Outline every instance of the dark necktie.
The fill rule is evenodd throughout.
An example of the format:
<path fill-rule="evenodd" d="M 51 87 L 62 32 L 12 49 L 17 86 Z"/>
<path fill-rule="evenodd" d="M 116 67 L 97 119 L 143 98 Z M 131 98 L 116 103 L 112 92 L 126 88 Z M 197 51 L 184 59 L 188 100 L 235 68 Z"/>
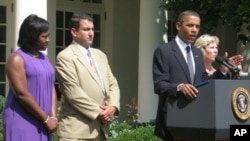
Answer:
<path fill-rule="evenodd" d="M 187 62 L 189 70 L 191 81 L 192 84 L 194 80 L 194 65 L 192 59 L 191 50 L 190 46 L 188 46 L 186 47 L 187 55 Z"/>

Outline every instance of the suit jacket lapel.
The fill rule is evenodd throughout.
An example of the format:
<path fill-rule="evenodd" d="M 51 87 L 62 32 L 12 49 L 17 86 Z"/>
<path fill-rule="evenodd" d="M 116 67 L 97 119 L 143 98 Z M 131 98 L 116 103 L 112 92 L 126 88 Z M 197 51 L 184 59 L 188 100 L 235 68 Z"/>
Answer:
<path fill-rule="evenodd" d="M 193 56 L 196 68 L 195 66 L 195 71 L 196 72 L 200 71 L 198 70 L 199 64 L 198 63 L 201 59 L 203 61 L 202 55 L 201 57 L 199 54 L 200 49 L 199 49 L 192 45 Z M 196 73 L 195 74 L 194 82 L 195 84 L 196 76 L 197 76 Z"/>
<path fill-rule="evenodd" d="M 186 76 L 189 82 L 191 83 L 191 80 L 189 72 L 188 66 L 186 62 L 186 60 L 183 55 L 180 49 L 179 48 L 179 47 L 175 40 L 171 43 L 174 45 L 171 46 L 174 53 L 174 57 L 175 56 L 177 61 L 178 61 L 182 68 L 184 73 L 185 73 Z"/>
<path fill-rule="evenodd" d="M 90 74 L 93 78 L 99 85 L 102 89 L 102 85 L 99 79 L 94 70 L 90 64 L 90 62 L 89 61 L 78 47 L 78 46 L 73 44 L 72 46 L 72 50 L 75 55 L 80 63 L 88 70 Z M 95 60 L 96 58 L 96 56 L 94 52 L 93 56 L 94 54 Z M 96 60 L 98 63 L 99 66 L 100 63 Z M 100 66 L 97 67 L 99 67 L 100 70 Z"/>
<path fill-rule="evenodd" d="M 99 56 L 97 50 L 96 52 L 94 48 L 92 51 L 92 53 L 98 66 L 100 75 L 101 75 L 103 82 L 105 92 L 108 87 L 106 84 L 109 84 L 105 81 L 107 81 L 107 79 L 105 75 L 105 69 L 104 68 L 106 67 L 104 63 L 103 62 L 102 58 Z M 100 86 L 102 86 L 101 82 L 100 84 L 99 82 Z"/>

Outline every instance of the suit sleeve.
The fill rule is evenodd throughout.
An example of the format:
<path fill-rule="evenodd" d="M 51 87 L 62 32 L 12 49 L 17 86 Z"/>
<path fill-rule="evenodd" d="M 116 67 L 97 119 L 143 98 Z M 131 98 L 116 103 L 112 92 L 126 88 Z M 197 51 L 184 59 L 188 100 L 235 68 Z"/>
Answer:
<path fill-rule="evenodd" d="M 105 83 L 108 84 L 107 88 L 108 88 L 107 92 L 108 92 L 107 100 L 106 101 L 106 105 L 111 106 L 115 106 L 118 111 L 117 114 L 119 113 L 120 109 L 120 91 L 119 86 L 117 80 L 113 74 L 111 69 L 108 63 L 108 60 L 106 55 L 102 53 L 102 57 L 104 61 L 104 65 L 106 70 L 105 73 L 106 71 L 106 78 L 105 76 L 106 80 L 104 81 L 108 81 Z"/>
<path fill-rule="evenodd" d="M 165 58 L 169 55 L 164 54 L 162 49 L 161 48 L 157 48 L 154 53 L 153 60 L 153 75 L 154 89 L 155 93 L 160 95 L 165 94 L 167 94 L 171 96 L 176 96 L 177 94 L 177 85 L 181 83 L 175 83 L 170 81 L 170 68 L 171 70 L 169 61 L 171 59 L 169 58 Z"/>

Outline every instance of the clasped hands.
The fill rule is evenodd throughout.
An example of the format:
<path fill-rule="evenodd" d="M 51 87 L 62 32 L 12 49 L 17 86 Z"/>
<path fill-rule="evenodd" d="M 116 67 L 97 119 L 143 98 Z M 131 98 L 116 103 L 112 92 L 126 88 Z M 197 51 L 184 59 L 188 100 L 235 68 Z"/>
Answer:
<path fill-rule="evenodd" d="M 116 108 L 113 106 L 100 106 L 100 107 L 102 110 L 98 117 L 102 122 L 104 124 L 105 124 L 109 123 L 112 119 L 116 111 Z"/>

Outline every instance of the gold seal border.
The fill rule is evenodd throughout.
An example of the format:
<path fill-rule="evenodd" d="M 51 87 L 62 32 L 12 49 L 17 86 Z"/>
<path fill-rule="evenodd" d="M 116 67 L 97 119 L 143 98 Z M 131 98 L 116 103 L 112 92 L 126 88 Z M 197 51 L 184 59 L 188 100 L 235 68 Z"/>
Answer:
<path fill-rule="evenodd" d="M 232 96 L 232 108 L 234 113 L 239 119 L 243 120 L 247 120 L 250 116 L 250 109 L 249 105 L 250 99 L 249 93 L 246 88 L 242 87 L 239 87 L 235 89 Z M 237 107 L 237 98 L 239 94 L 240 94 L 242 93 L 246 96 L 247 100 L 247 111 L 245 113 L 241 113 Z"/>

